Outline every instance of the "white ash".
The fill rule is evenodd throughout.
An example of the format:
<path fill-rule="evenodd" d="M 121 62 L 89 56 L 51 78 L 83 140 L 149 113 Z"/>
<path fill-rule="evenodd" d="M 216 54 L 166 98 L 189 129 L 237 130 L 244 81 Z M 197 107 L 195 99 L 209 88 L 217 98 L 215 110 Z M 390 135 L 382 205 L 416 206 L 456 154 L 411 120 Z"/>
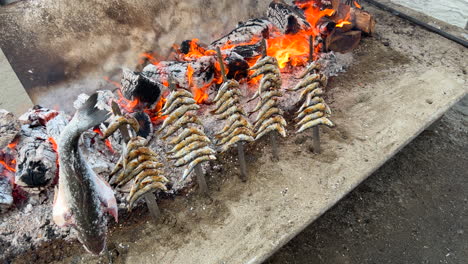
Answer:
<path fill-rule="evenodd" d="M 5 210 L 11 207 L 13 203 L 12 188 L 12 186 L 8 177 L 4 176 L 0 176 L 0 213 Z M 0 168 L 0 173 L 4 173 L 2 171 L 6 169 Z"/>
<path fill-rule="evenodd" d="M 0 149 L 2 149 L 6 147 L 9 143 L 13 141 L 13 140 L 20 130 L 21 126 L 20 123 L 13 113 L 11 113 L 3 109 L 0 109 Z"/>
<path fill-rule="evenodd" d="M 48 191 L 37 194 L 31 194 L 26 202 L 26 204 L 0 215 L 0 259 L 5 259 L 11 256 L 19 254 L 29 249 L 36 247 L 45 242 L 56 239 L 65 239 L 69 237 L 69 228 L 60 228 L 53 223 L 52 218 L 52 213 L 53 191 Z"/>

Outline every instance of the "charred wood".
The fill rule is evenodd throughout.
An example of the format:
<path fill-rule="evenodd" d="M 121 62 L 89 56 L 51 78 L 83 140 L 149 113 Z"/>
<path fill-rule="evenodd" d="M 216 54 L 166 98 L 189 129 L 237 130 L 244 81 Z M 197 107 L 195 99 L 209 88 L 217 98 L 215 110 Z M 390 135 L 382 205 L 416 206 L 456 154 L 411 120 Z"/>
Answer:
<path fill-rule="evenodd" d="M 1 109 L 0 110 L 0 149 L 2 149 L 6 147 L 9 143 L 11 143 L 20 130 L 21 128 L 21 124 L 13 114 L 5 110 Z"/>
<path fill-rule="evenodd" d="M 291 6 L 285 3 L 279 2 L 272 2 L 269 6 L 267 13 L 268 18 L 282 33 L 289 34 L 293 34 L 306 29 L 310 28 L 311 26 L 307 21 L 303 11 L 295 6 Z"/>
<path fill-rule="evenodd" d="M 355 28 L 358 29 L 367 34 L 372 35 L 375 30 L 375 25 L 376 23 L 374 17 L 369 13 L 363 10 L 354 8 L 351 8 L 350 15 L 350 19 Z"/>
<path fill-rule="evenodd" d="M 245 22 L 238 25 L 236 29 L 233 30 L 229 33 L 223 37 L 213 42 L 208 48 L 214 50 L 217 46 L 221 48 L 229 44 L 236 44 L 249 43 L 253 39 L 268 38 L 271 30 L 274 26 L 268 19 L 263 18 L 259 19 L 251 19 Z"/>
<path fill-rule="evenodd" d="M 68 117 L 63 113 L 38 106 L 36 106 L 21 117 L 24 123 L 19 134 L 19 140 L 16 148 L 18 153 L 15 177 L 15 183 L 20 186 L 29 188 L 36 187 L 43 187 L 52 183 L 57 173 L 57 154 L 54 145 L 60 133 L 68 122 Z"/>
<path fill-rule="evenodd" d="M 356 30 L 344 32 L 338 30 L 334 30 L 331 35 L 327 38 L 326 43 L 327 49 L 333 51 L 341 53 L 346 53 L 351 51 L 356 48 L 359 44 L 361 39 L 361 31 Z"/>
<path fill-rule="evenodd" d="M 162 84 L 140 73 L 125 69 L 124 68 L 121 83 L 121 90 L 124 97 L 130 100 L 139 100 L 140 102 L 147 103 L 151 105 L 159 100 L 163 86 Z"/>

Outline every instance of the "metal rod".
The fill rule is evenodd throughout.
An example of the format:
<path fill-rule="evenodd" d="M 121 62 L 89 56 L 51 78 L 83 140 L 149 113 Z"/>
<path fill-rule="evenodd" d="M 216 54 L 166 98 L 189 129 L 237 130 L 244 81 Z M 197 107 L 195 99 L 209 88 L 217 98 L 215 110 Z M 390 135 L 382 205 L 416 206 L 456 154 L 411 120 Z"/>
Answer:
<path fill-rule="evenodd" d="M 278 149 L 278 145 L 276 133 L 277 132 L 273 131 L 271 132 L 270 133 L 270 138 L 272 149 L 272 159 L 275 161 L 279 161 Z"/>
<path fill-rule="evenodd" d="M 246 163 L 245 158 L 244 146 L 244 142 L 239 142 L 238 144 L 237 142 L 238 155 L 240 166 L 240 172 L 241 170 L 240 178 L 243 182 L 247 181 L 248 176 L 247 171 Z"/>
<path fill-rule="evenodd" d="M 197 179 L 198 184 L 200 189 L 200 192 L 203 194 L 208 194 L 208 187 L 206 181 L 205 176 L 203 173 L 201 166 L 201 164 L 199 164 L 195 166 L 195 171 Z"/>
<path fill-rule="evenodd" d="M 263 38 L 262 41 L 261 46 L 262 44 L 262 57 L 266 57 L 267 55 L 267 43 L 265 38 Z"/>
<path fill-rule="evenodd" d="M 154 221 L 157 221 L 159 218 L 161 214 L 161 212 L 158 206 L 155 195 L 154 195 L 151 193 L 146 193 L 144 196 L 145 201 L 151 215 Z"/>
<path fill-rule="evenodd" d="M 225 82 L 227 81 L 227 77 L 225 67 L 223 60 L 222 54 L 220 49 L 218 46 L 216 49 L 218 60 L 220 64 L 220 67 L 222 75 L 223 81 Z"/>
<path fill-rule="evenodd" d="M 314 53 L 314 36 L 310 35 L 312 36 L 309 36 L 309 62 L 312 62 L 314 58 L 313 59 Z"/>
<path fill-rule="evenodd" d="M 446 32 L 428 24 L 408 15 L 405 14 L 393 8 L 386 5 L 373 0 L 364 0 L 367 2 L 383 10 L 391 13 L 399 17 L 407 20 L 415 24 L 424 28 L 429 31 L 433 32 L 442 36 L 463 46 L 466 48 L 468 47 L 468 41 L 464 40 Z"/>
<path fill-rule="evenodd" d="M 319 126 L 315 126 L 314 128 L 313 126 L 313 147 L 314 153 L 319 154 L 321 153 L 320 133 L 320 129 Z"/>

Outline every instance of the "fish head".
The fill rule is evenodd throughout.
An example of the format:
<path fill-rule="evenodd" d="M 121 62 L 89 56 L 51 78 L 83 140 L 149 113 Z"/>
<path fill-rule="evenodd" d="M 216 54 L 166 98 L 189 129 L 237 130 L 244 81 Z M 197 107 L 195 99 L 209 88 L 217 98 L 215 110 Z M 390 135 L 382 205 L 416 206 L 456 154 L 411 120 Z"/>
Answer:
<path fill-rule="evenodd" d="M 105 250 L 106 246 L 106 237 L 105 232 L 100 235 L 96 235 L 94 236 L 86 234 L 87 233 L 78 232 L 78 237 L 79 241 L 83 244 L 84 248 L 90 253 L 95 255 L 99 255 Z"/>

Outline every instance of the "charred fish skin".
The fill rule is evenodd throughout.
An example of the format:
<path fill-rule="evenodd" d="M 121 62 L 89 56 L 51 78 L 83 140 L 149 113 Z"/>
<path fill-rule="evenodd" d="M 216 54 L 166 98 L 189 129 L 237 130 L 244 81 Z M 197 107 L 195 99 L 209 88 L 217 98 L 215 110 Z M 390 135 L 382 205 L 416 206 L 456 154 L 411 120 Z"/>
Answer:
<path fill-rule="evenodd" d="M 54 203 L 53 214 L 53 220 L 59 225 L 71 225 L 77 232 L 79 240 L 90 253 L 98 255 L 103 252 L 106 246 L 107 221 L 102 206 L 104 204 L 117 220 L 117 206 L 113 191 L 107 183 L 96 175 L 84 158 L 78 144 L 81 134 L 85 131 L 105 121 L 108 117 L 107 111 L 96 108 L 97 98 L 97 92 L 89 97 L 85 104 L 76 113 L 74 117 L 63 131 L 58 142 L 59 160 L 59 183 L 58 192 Z"/>

